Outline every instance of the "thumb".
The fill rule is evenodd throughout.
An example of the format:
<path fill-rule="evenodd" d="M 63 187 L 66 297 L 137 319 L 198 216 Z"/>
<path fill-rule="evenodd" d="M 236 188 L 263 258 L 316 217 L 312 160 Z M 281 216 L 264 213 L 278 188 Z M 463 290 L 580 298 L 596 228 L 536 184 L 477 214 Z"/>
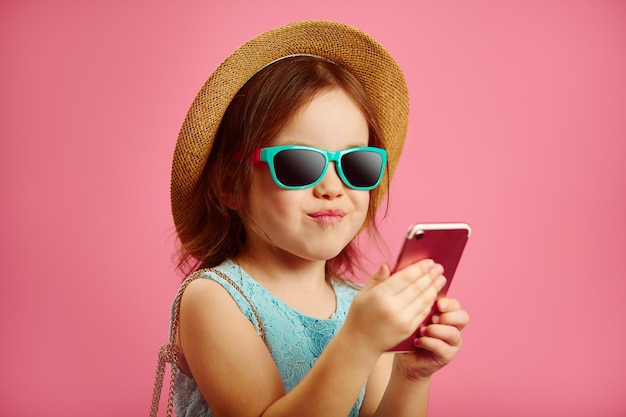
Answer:
<path fill-rule="evenodd" d="M 379 269 L 374 275 L 371 279 L 368 284 L 368 286 L 372 286 L 376 285 L 381 282 L 385 281 L 390 275 L 391 274 L 389 265 L 386 263 L 382 263 Z"/>

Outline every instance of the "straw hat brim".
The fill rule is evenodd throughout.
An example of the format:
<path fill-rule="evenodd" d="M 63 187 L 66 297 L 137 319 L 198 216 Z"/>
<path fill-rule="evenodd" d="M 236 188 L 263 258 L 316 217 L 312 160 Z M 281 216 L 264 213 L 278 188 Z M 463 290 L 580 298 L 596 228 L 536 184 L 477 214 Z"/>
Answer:
<path fill-rule="evenodd" d="M 407 133 L 409 104 L 408 93 L 404 75 L 391 54 L 374 39 L 359 29 L 340 23 L 328 21 L 303 21 L 285 25 L 264 33 L 246 43 L 232 53 L 212 74 L 201 89 L 189 109 L 178 137 L 174 153 L 171 177 L 171 198 L 172 212 L 177 229 L 187 212 L 196 184 L 202 173 L 223 115 L 234 96 L 252 76 L 267 65 L 284 57 L 304 54 L 320 56 L 346 68 L 359 80 L 367 92 L 376 110 L 388 153 L 389 174 L 391 178 L 396 168 Z M 388 189 L 383 181 L 376 206 L 378 208 Z"/>

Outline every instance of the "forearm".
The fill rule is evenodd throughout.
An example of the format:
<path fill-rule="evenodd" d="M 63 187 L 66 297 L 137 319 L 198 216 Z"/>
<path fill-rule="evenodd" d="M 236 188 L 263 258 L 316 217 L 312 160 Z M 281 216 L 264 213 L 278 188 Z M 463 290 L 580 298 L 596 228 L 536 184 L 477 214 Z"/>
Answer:
<path fill-rule="evenodd" d="M 430 377 L 417 380 L 412 380 L 408 379 L 396 372 L 393 372 L 390 380 L 374 417 L 425 417 L 427 413 L 430 382 Z"/>
<path fill-rule="evenodd" d="M 378 355 L 370 350 L 363 344 L 353 343 L 348 335 L 344 334 L 340 331 L 328 345 L 311 370 L 295 388 L 273 404 L 264 412 L 263 417 L 297 416 L 302 417 L 331 417 L 336 416 L 344 417 L 349 414 L 361 391 L 365 385 L 370 372 L 376 362 Z"/>

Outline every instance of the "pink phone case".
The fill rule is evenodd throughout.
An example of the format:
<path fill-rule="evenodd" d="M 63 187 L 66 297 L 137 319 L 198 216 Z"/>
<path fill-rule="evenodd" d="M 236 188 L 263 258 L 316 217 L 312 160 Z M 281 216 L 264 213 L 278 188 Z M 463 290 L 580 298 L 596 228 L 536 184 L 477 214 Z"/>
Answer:
<path fill-rule="evenodd" d="M 447 283 L 441 291 L 439 297 L 446 296 L 467 241 L 471 233 L 471 227 L 465 223 L 431 223 L 412 225 L 409 229 L 395 267 L 394 272 L 421 260 L 429 258 L 440 264 L 444 267 L 444 275 L 447 279 Z M 414 339 L 419 336 L 419 329 L 429 323 L 434 312 L 432 309 L 427 317 L 411 336 L 388 351 L 395 352 L 415 351 Z"/>

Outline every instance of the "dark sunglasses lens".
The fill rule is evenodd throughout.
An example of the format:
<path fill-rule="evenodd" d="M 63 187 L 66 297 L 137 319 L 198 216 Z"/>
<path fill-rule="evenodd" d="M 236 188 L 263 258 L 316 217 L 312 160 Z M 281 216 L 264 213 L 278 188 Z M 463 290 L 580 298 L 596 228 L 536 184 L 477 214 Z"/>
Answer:
<path fill-rule="evenodd" d="M 374 152 L 361 150 L 348 153 L 344 155 L 341 160 L 341 164 L 344 176 L 350 182 L 352 186 L 365 188 L 374 186 L 380 178 L 383 167 L 383 160 L 381 155 Z"/>
<path fill-rule="evenodd" d="M 313 183 L 319 178 L 323 171 L 326 163 L 325 157 L 321 154 L 314 151 L 303 149 L 291 149 L 289 150 L 284 150 L 276 154 L 274 158 L 274 168 L 277 179 L 286 186 L 296 187 L 308 185 Z"/>

